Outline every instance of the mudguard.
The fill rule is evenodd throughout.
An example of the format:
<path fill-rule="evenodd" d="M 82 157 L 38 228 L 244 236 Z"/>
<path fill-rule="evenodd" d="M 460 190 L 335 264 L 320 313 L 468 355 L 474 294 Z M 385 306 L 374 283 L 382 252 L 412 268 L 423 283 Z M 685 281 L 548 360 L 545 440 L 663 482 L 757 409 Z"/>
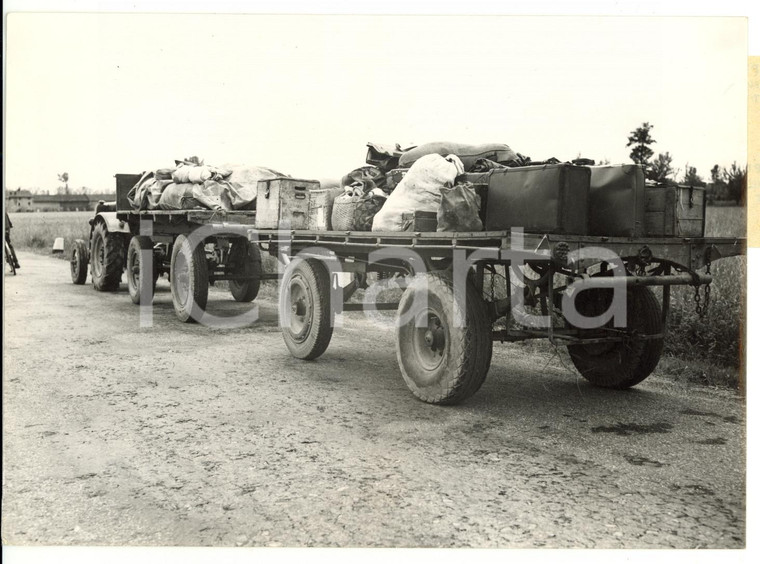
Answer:
<path fill-rule="evenodd" d="M 118 232 L 127 234 L 131 234 L 130 225 L 126 222 L 118 219 L 115 211 L 113 212 L 98 212 L 90 222 L 91 228 L 91 233 L 96 221 L 100 219 L 105 223 L 109 232 Z"/>

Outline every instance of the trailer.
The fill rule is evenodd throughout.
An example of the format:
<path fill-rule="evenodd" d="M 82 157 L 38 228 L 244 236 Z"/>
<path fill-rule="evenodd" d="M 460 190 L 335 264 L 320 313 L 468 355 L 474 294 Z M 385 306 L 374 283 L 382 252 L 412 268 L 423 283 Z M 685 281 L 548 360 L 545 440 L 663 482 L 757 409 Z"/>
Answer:
<path fill-rule="evenodd" d="M 100 205 L 91 223 L 90 242 L 77 241 L 71 256 L 72 281 L 83 285 L 90 262 L 93 284 L 97 290 L 115 291 L 125 270 L 132 302 L 150 304 L 157 277 L 169 274 L 174 310 L 181 321 L 203 321 L 210 283 L 228 279 L 233 299 L 246 303 L 256 298 L 262 279 L 280 279 L 280 322 L 285 343 L 293 357 L 314 361 L 330 346 L 336 314 L 360 310 L 397 310 L 396 355 L 404 381 L 417 399 L 434 404 L 455 404 L 468 398 L 480 388 L 490 367 L 493 343 L 542 338 L 567 348 L 573 363 L 583 377 L 596 386 L 621 389 L 637 385 L 653 372 L 662 353 L 668 318 L 671 285 L 694 286 L 699 309 L 709 307 L 712 262 L 745 253 L 745 238 L 608 237 L 498 231 L 476 232 L 355 232 L 255 229 L 255 211 L 134 211 L 118 203 Z M 356 292 L 391 279 L 404 291 L 400 299 L 381 303 L 359 303 L 350 300 Z M 277 257 L 282 267 L 278 273 L 262 272 L 261 251 Z M 527 306 L 540 310 L 537 323 L 517 323 L 516 314 Z M 625 322 L 620 323 L 613 306 L 622 302 Z M 655 285 L 663 288 L 661 302 L 651 290 Z M 519 291 L 512 287 L 512 276 L 521 277 Z M 590 326 L 583 318 L 603 320 Z"/>

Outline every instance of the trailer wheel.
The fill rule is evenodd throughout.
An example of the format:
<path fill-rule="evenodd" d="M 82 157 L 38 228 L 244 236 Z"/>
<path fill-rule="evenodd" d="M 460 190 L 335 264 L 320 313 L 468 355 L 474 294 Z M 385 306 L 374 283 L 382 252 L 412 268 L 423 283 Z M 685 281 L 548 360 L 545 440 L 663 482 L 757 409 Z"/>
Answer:
<path fill-rule="evenodd" d="M 77 239 L 74 243 L 71 260 L 70 262 L 72 283 L 79 285 L 83 285 L 86 281 L 88 265 L 89 263 L 89 254 L 87 244 L 83 239 Z"/>
<path fill-rule="evenodd" d="M 260 288 L 262 267 L 261 262 L 261 255 L 257 246 L 241 238 L 233 240 L 231 252 L 239 267 L 235 269 L 234 274 L 240 276 L 252 277 L 253 279 L 244 281 L 230 280 L 229 285 L 230 291 L 235 301 L 242 302 L 250 302 L 254 300 L 258 294 Z"/>
<path fill-rule="evenodd" d="M 325 265 L 318 259 L 296 259 L 283 279 L 280 297 L 280 323 L 285 344 L 294 357 L 305 360 L 313 360 L 322 355 L 329 345 L 333 331 L 333 316 L 330 304 L 330 275 Z"/>
<path fill-rule="evenodd" d="M 101 220 L 96 222 L 93 228 L 90 257 L 92 270 L 92 279 L 94 288 L 99 291 L 117 291 L 120 283 L 125 261 L 125 247 L 122 234 L 108 233 L 105 223 Z"/>
<path fill-rule="evenodd" d="M 473 285 L 468 283 L 466 292 L 466 310 L 462 312 L 455 296 L 451 277 L 440 273 L 430 273 L 414 278 L 402 297 L 399 305 L 398 316 L 408 316 L 408 321 L 397 328 L 396 337 L 397 359 L 405 382 L 414 395 L 420 400 L 434 404 L 456 404 L 472 396 L 483 384 L 489 367 L 492 349 L 491 323 L 485 303 Z M 463 314 L 464 324 L 457 325 L 456 320 Z M 427 304 L 418 300 L 427 294 Z"/>
<path fill-rule="evenodd" d="M 203 314 L 207 304 L 209 283 L 208 276 L 208 267 L 206 259 L 204 246 L 201 241 L 193 250 L 190 240 L 184 235 L 180 233 L 174 242 L 171 259 L 170 284 L 173 304 L 176 316 L 183 322 L 199 321 Z"/>
<path fill-rule="evenodd" d="M 159 270 L 153 255 L 153 243 L 150 237 L 144 236 L 133 236 L 130 242 L 127 253 L 127 282 L 130 296 L 134 304 L 148 304 L 152 302 L 158 277 L 159 277 Z M 150 251 L 152 266 L 152 278 L 150 282 L 141 275 L 144 270 L 142 251 Z"/>
<path fill-rule="evenodd" d="M 572 361 L 582 376 L 594 385 L 614 389 L 625 389 L 640 383 L 650 375 L 658 363 L 663 349 L 663 338 L 651 339 L 636 338 L 636 335 L 653 335 L 662 334 L 663 328 L 661 309 L 658 301 L 653 292 L 647 287 L 632 287 L 627 290 L 627 331 L 629 338 L 622 342 L 583 345 L 579 344 L 567 346 Z M 607 289 L 593 289 L 582 292 L 577 298 L 576 307 L 580 314 L 590 316 L 605 312 L 611 299 L 612 291 Z"/>

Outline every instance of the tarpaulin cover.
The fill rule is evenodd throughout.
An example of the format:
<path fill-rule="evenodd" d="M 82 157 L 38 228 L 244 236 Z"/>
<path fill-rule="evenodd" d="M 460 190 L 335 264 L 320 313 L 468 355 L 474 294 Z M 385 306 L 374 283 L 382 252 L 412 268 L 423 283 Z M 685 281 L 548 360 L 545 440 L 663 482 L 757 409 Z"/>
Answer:
<path fill-rule="evenodd" d="M 185 183 L 181 184 L 170 183 L 164 189 L 158 204 L 158 208 L 164 210 L 178 210 L 200 208 L 206 207 L 199 201 L 194 198 L 194 190 L 197 185 L 190 183 Z"/>
<path fill-rule="evenodd" d="M 171 184 L 171 180 L 160 180 L 155 177 L 153 172 L 146 172 L 129 192 L 127 198 L 133 209 L 140 210 L 149 210 L 158 209 L 158 205 L 163 191 L 167 185 Z"/>
<path fill-rule="evenodd" d="M 517 155 L 507 144 L 493 143 L 478 145 L 472 145 L 449 142 L 434 142 L 421 145 L 402 154 L 399 160 L 399 167 L 404 168 L 409 167 L 424 155 L 434 154 L 443 155 L 453 154 L 460 158 L 466 171 L 470 171 L 478 159 L 487 159 L 500 163 L 506 164 L 516 159 Z"/>

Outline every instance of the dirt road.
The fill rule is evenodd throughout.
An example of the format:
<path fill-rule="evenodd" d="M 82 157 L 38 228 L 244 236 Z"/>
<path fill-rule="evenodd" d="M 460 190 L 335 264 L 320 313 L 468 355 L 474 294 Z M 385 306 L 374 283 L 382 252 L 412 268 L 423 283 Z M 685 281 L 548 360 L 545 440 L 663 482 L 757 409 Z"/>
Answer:
<path fill-rule="evenodd" d="M 20 252 L 20 275 L 5 278 L 5 337 L 3 387 L 4 463 L 2 539 L 9 544 L 295 546 L 573 547 L 740 547 L 745 544 L 744 401 L 730 392 L 685 387 L 657 374 L 630 392 L 611 392 L 592 388 L 543 348 L 496 345 L 490 374 L 482 389 L 463 406 L 443 408 L 420 403 L 407 391 L 396 365 L 392 333 L 373 326 L 359 313 L 348 314 L 324 356 L 312 363 L 290 358 L 279 333 L 274 300 L 258 299 L 261 320 L 249 328 L 222 331 L 176 321 L 166 280 L 159 281 L 152 328 L 140 328 L 138 311 L 125 293 L 104 294 L 70 283 L 67 262 Z M 227 293 L 212 291 L 212 313 L 250 308 L 231 301 Z"/>

